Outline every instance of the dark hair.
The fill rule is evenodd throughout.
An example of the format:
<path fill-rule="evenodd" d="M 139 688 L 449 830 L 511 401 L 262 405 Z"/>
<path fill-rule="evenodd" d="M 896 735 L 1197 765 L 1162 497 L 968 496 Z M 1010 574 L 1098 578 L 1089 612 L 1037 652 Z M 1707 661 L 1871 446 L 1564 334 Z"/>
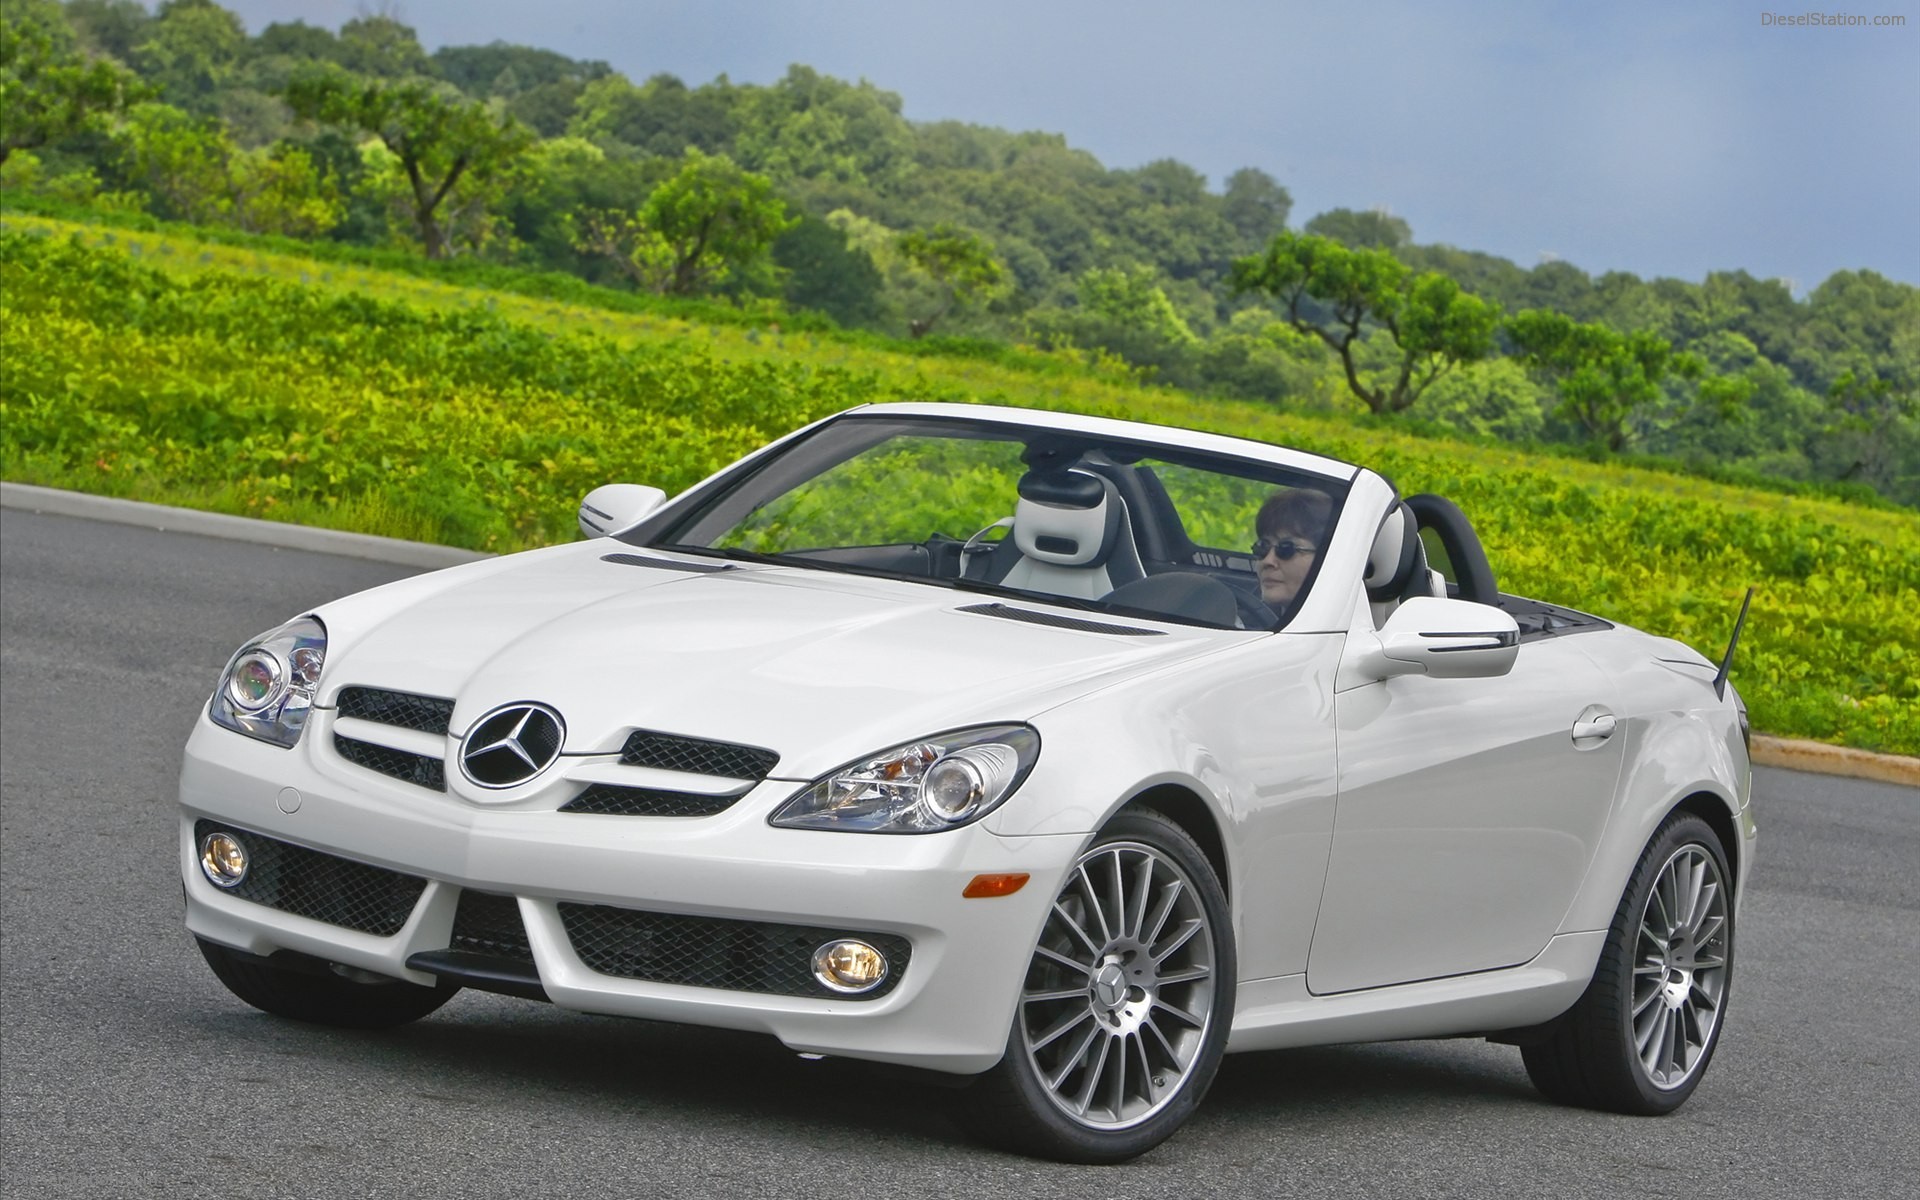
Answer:
<path fill-rule="evenodd" d="M 1264 537 L 1284 530 L 1318 542 L 1324 534 L 1332 511 L 1332 499 L 1325 493 L 1309 487 L 1278 490 L 1264 502 L 1256 516 L 1256 536 Z"/>

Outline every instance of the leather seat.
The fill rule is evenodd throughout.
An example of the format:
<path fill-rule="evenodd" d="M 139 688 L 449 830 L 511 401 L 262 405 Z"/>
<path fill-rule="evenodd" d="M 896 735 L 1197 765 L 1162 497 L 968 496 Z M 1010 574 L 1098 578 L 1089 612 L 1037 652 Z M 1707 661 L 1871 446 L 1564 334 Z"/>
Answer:
<path fill-rule="evenodd" d="M 1011 588 L 1080 599 L 1100 599 L 1119 587 L 1145 577 L 1126 506 L 1112 482 L 1085 470 L 1030 470 L 1018 484 L 1019 497 L 1010 534 L 998 545 L 986 568 L 985 579 Z"/>

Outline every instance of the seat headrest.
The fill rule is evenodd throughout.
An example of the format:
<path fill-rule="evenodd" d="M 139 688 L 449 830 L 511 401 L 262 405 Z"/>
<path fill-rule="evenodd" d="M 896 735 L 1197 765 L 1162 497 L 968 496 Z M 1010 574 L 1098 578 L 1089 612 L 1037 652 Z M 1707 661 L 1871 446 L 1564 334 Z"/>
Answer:
<path fill-rule="evenodd" d="M 1411 510 L 1396 500 L 1382 521 L 1368 557 L 1364 580 L 1369 600 L 1378 603 L 1401 599 L 1416 568 L 1423 566 L 1416 520 Z"/>
<path fill-rule="evenodd" d="M 1098 566 L 1104 564 L 1117 545 L 1125 511 L 1111 483 L 1084 471 L 1030 471 L 1018 484 L 1019 498 L 1014 515 L 1013 536 L 1020 553 L 1037 561 L 1062 566 Z"/>

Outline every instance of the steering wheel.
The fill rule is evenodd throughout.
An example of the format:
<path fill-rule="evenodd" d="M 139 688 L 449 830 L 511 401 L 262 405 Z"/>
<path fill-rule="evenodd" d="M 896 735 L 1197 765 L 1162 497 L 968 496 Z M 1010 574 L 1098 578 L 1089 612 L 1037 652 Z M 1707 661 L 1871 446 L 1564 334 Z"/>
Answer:
<path fill-rule="evenodd" d="M 1237 580 L 1221 580 L 1234 597 L 1238 619 L 1241 627 L 1250 630 L 1271 631 L 1279 624 L 1279 615 L 1260 598 L 1256 585 L 1251 587 L 1240 584 Z"/>

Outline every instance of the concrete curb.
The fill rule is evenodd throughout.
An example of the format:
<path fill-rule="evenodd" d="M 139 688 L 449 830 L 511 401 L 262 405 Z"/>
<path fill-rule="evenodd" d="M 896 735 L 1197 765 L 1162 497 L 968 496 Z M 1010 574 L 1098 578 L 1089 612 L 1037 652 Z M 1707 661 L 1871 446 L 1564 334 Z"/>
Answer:
<path fill-rule="evenodd" d="M 98 496 L 78 492 L 0 481 L 0 508 L 12 508 L 192 534 L 428 569 L 444 568 L 493 556 L 487 553 L 385 537 L 351 533 Z"/>
<path fill-rule="evenodd" d="M 1879 753 L 1809 741 L 1786 739 L 1756 734 L 1752 740 L 1752 760 L 1757 765 L 1862 779 L 1920 788 L 1920 758 Z"/>
<path fill-rule="evenodd" d="M 0 506 L 208 536 L 429 569 L 445 567 L 492 557 L 485 553 L 369 535 L 355 534 L 104 497 L 57 489 L 0 481 Z M 1758 765 L 1920 787 L 1920 759 L 1865 751 L 1807 741 L 1755 735 L 1752 744 L 1752 759 Z"/>

